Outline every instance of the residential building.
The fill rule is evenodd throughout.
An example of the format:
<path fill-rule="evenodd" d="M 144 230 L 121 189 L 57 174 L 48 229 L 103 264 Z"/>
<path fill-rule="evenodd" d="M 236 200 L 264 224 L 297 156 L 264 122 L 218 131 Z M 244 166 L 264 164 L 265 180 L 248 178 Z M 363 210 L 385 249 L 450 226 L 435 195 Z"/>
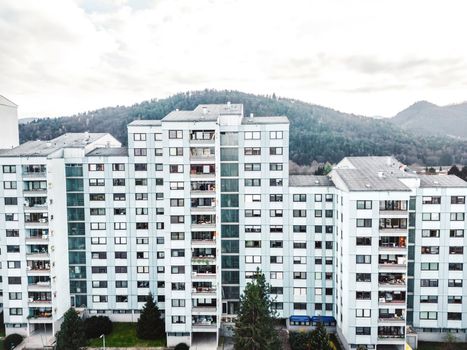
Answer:
<path fill-rule="evenodd" d="M 106 315 L 115 321 L 136 321 L 150 291 L 164 314 L 169 347 L 179 343 L 196 344 L 200 338 L 217 344 L 219 335 L 227 332 L 238 310 L 240 294 L 258 267 L 262 270 L 270 284 L 278 316 L 291 329 L 308 328 L 321 321 L 337 332 L 347 349 L 365 346 L 369 349 L 403 348 L 406 338 L 406 326 L 411 325 L 421 339 L 440 339 L 440 334 L 449 330 L 465 340 L 467 321 L 463 288 L 464 239 L 467 184 L 457 177 L 445 175 L 427 176 L 415 174 L 392 157 L 347 157 L 337 164 L 329 176 L 289 175 L 288 166 L 289 123 L 286 117 L 244 117 L 243 105 L 230 103 L 221 105 L 200 105 L 192 111 L 173 111 L 161 120 L 138 120 L 128 124 L 128 147 L 124 148 L 109 134 L 67 134 L 50 141 L 33 141 L 9 150 L 0 150 L 0 240 L 6 333 L 18 332 L 28 335 L 40 328 L 53 334 L 58 330 L 64 312 L 72 306 L 88 315 Z"/>

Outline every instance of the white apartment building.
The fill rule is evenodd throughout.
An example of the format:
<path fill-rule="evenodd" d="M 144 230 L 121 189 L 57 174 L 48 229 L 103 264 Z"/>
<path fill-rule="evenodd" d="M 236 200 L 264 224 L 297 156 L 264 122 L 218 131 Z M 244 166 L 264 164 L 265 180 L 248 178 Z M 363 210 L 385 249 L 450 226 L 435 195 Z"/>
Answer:
<path fill-rule="evenodd" d="M 38 330 L 56 333 L 63 314 L 71 305 L 89 315 L 106 315 L 115 321 L 136 321 L 148 294 L 152 292 L 165 318 L 168 346 L 210 340 L 214 347 L 221 332 L 226 332 L 238 309 L 240 294 L 258 266 L 271 284 L 277 315 L 292 329 L 308 328 L 321 321 L 337 332 L 347 349 L 365 346 L 369 349 L 403 348 L 408 324 L 419 334 L 419 339 L 440 339 L 440 332 L 454 331 L 464 340 L 467 327 L 466 304 L 463 300 L 465 208 L 467 183 L 454 176 L 417 176 L 391 157 L 349 157 L 341 161 L 329 176 L 289 175 L 288 166 L 289 121 L 286 117 L 244 117 L 243 105 L 229 103 L 222 105 L 200 105 L 192 111 L 173 111 L 161 120 L 138 120 L 128 124 L 128 148 L 122 148 L 120 143 L 108 134 L 67 134 L 50 141 L 33 141 L 12 149 L 0 151 L 0 242 L 6 334 L 17 332 L 28 335 Z"/>

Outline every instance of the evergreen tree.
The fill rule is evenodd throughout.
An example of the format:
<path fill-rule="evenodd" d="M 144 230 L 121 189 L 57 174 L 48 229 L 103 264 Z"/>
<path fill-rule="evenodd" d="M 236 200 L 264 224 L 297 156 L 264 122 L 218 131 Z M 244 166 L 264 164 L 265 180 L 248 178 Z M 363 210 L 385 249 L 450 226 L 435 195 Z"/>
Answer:
<path fill-rule="evenodd" d="M 311 348 L 313 349 L 328 350 L 333 350 L 334 347 L 332 346 L 329 335 L 326 330 L 326 329 L 322 323 L 318 323 L 318 324 L 315 330 L 313 331 L 311 343 L 312 344 Z"/>
<path fill-rule="evenodd" d="M 76 350 L 80 349 L 86 345 L 86 340 L 84 323 L 82 319 L 78 316 L 77 312 L 71 307 L 64 315 L 64 319 L 60 329 L 56 335 L 56 350 Z"/>
<path fill-rule="evenodd" d="M 258 268 L 251 282 L 247 284 L 243 293 L 240 298 L 240 307 L 235 324 L 234 341 L 236 350 L 276 350 L 280 349 L 280 343 L 277 332 L 274 326 L 275 317 L 275 313 L 270 295 L 270 287 L 266 282 L 264 274 Z"/>
<path fill-rule="evenodd" d="M 448 174 L 451 175 L 455 175 L 459 177 L 460 177 L 461 173 L 461 172 L 457 166 L 455 165 L 454 165 L 449 169 Z"/>
<path fill-rule="evenodd" d="M 160 311 L 154 301 L 153 297 L 150 292 L 140 315 L 136 328 L 137 337 L 141 339 L 152 339 L 150 340 L 158 339 L 164 337 L 165 333 L 165 326 L 164 321 L 161 317 Z"/>

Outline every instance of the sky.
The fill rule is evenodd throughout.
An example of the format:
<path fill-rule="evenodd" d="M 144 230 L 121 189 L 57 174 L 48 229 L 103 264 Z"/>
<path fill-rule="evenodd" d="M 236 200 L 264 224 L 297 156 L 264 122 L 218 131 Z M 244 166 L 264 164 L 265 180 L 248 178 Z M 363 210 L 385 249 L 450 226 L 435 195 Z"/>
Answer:
<path fill-rule="evenodd" d="M 19 104 L 19 117 L 65 116 L 109 106 L 129 105 L 153 98 L 163 98 L 182 91 L 205 89 L 232 89 L 259 94 L 272 94 L 301 100 L 356 114 L 390 117 L 418 100 L 426 100 L 442 105 L 467 101 L 467 0 L 319 0 L 73 0 L 2 0 L 0 8 L 0 94 Z"/>

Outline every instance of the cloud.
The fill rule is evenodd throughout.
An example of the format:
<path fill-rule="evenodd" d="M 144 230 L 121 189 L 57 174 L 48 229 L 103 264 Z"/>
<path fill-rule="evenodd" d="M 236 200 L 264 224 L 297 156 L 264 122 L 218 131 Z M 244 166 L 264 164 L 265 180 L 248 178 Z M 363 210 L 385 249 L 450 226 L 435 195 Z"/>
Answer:
<path fill-rule="evenodd" d="M 462 0 L 450 2 L 449 6 L 433 1 L 410 1 L 332 0 L 324 1 L 296 0 L 291 3 L 284 0 L 221 0 L 182 1 L 178 0 L 104 0 L 99 2 L 88 0 L 21 0 L 4 0 L 0 9 L 0 63 L 3 70 L 0 85 L 0 92 L 20 104 L 20 115 L 65 115 L 109 105 L 130 104 L 150 98 L 167 96 L 180 91 L 209 88 L 237 89 L 257 93 L 271 93 L 301 99 L 355 113 L 391 115 L 417 99 L 427 99 L 441 104 L 466 99 L 466 83 L 460 78 L 466 75 L 467 47 L 462 44 L 467 27 L 463 15 L 466 6 Z"/>

